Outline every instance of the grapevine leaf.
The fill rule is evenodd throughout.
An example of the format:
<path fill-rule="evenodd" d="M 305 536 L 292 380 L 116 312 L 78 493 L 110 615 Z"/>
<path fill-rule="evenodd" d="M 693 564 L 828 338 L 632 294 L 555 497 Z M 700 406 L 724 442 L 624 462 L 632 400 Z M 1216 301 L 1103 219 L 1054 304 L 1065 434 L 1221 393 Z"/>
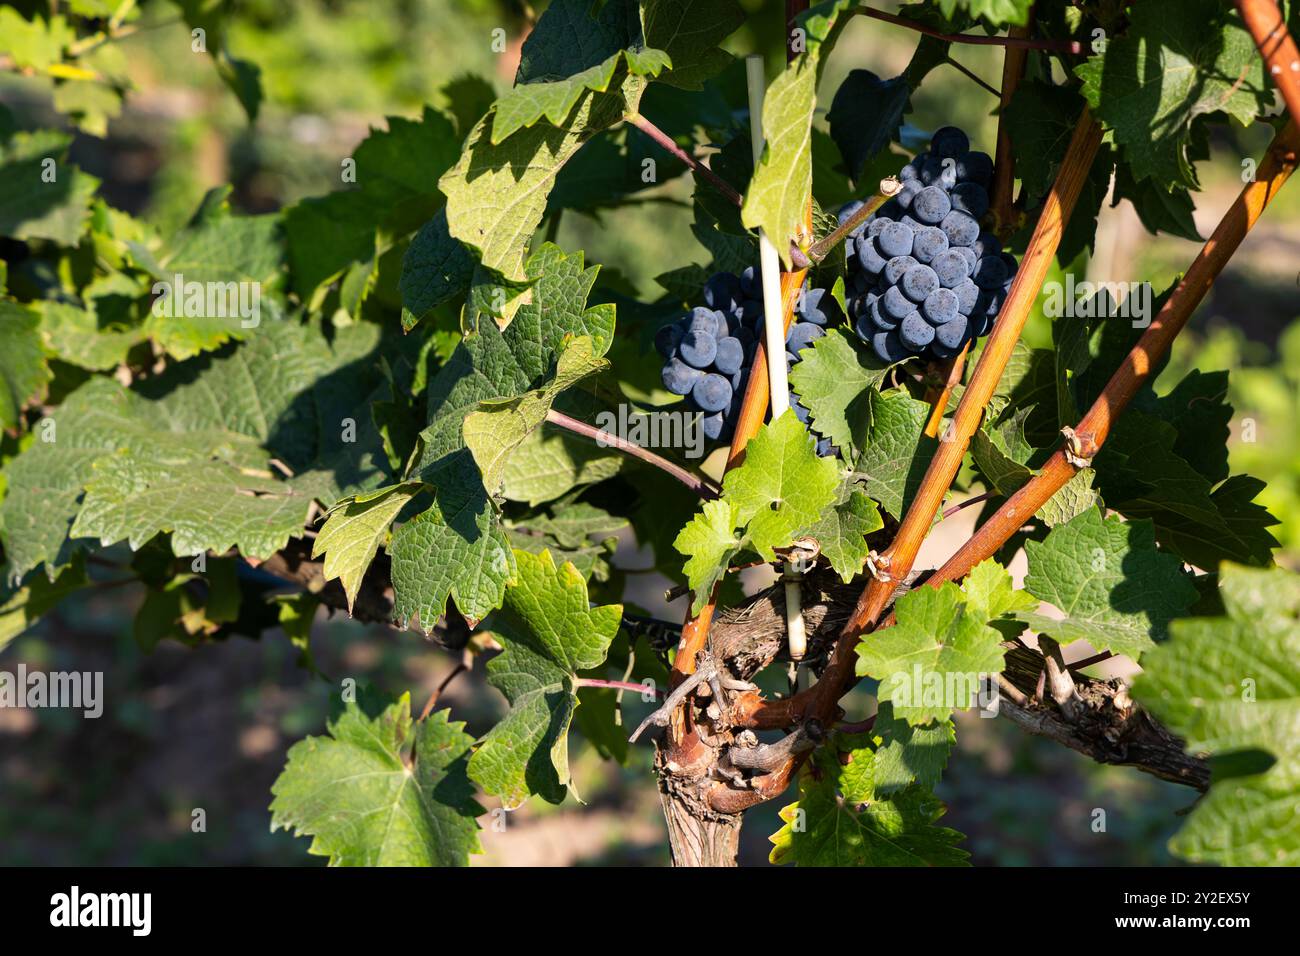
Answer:
<path fill-rule="evenodd" d="M 731 56 L 716 46 L 745 22 L 745 12 L 732 0 L 646 0 L 642 14 L 645 42 L 650 47 L 661 50 L 671 59 L 672 69 L 659 77 L 661 81 L 683 89 L 698 90 L 703 88 L 704 80 L 722 71 L 731 61 Z"/>
<path fill-rule="evenodd" d="M 913 399 L 903 388 L 883 392 L 868 391 L 866 420 L 870 423 L 864 438 L 855 441 L 854 445 L 862 450 L 854 467 L 867 493 L 880 502 L 886 512 L 900 520 L 920 484 L 921 480 L 938 446 L 938 440 L 925 435 L 924 430 L 930 410 L 926 403 Z"/>
<path fill-rule="evenodd" d="M 696 613 L 710 598 L 714 586 L 723 576 L 730 562 L 743 546 L 743 540 L 737 533 L 738 517 L 736 505 L 727 498 L 707 501 L 676 538 L 674 545 L 687 560 L 683 569 L 694 597 L 692 613 Z"/>
<path fill-rule="evenodd" d="M 1266 107 L 1264 67 L 1252 39 L 1230 8 L 1213 0 L 1187 0 L 1176 18 L 1153 6 L 1134 6 L 1126 33 L 1107 42 L 1105 49 L 1074 69 L 1083 82 L 1082 91 L 1094 113 L 1114 133 L 1136 180 L 1152 179 L 1156 188 L 1197 187 L 1197 179 L 1188 154 L 1192 121 L 1202 114 L 1224 111 L 1245 126 L 1253 122 L 1260 110 Z"/>
<path fill-rule="evenodd" d="M 0 651 L 15 638 L 31 627 L 46 613 L 64 598 L 90 584 L 82 562 L 78 561 L 66 568 L 52 581 L 43 575 L 33 575 L 20 586 L 0 582 Z"/>
<path fill-rule="evenodd" d="M 814 341 L 812 349 L 801 352 L 801 361 L 793 367 L 790 377 L 791 386 L 800 395 L 800 403 L 809 410 L 813 428 L 839 448 L 851 451 L 861 449 L 871 423 L 872 392 L 878 389 L 889 369 L 854 335 L 838 326 Z"/>
<path fill-rule="evenodd" d="M 63 160 L 71 138 L 64 136 L 52 137 L 17 133 L 0 151 L 0 235 L 21 240 L 46 239 L 67 246 L 75 246 L 84 231 L 90 215 L 90 205 L 100 181 Z"/>
<path fill-rule="evenodd" d="M 991 626 L 986 589 L 973 596 L 952 583 L 943 583 L 939 588 L 923 587 L 904 594 L 895 605 L 896 625 L 872 633 L 858 645 L 857 674 L 879 680 L 878 699 L 892 703 L 894 714 L 915 726 L 949 718 L 954 710 L 975 706 L 983 676 L 1001 673 L 1003 666 L 1002 634 Z"/>
<path fill-rule="evenodd" d="M 510 501 L 521 501 L 533 506 L 559 497 L 575 487 L 597 483 L 618 473 L 627 462 L 626 456 L 614 449 L 603 449 L 593 442 L 565 430 L 556 428 L 533 430 L 508 458 L 502 480 L 501 496 Z"/>
<path fill-rule="evenodd" d="M 572 502 L 555 512 L 528 516 L 526 527 L 506 525 L 512 547 L 536 554 L 545 549 L 575 566 L 586 580 L 607 581 L 610 574 L 609 561 L 617 545 L 619 534 L 629 527 L 627 520 L 585 502 Z"/>
<path fill-rule="evenodd" d="M 41 320 L 38 315 L 7 299 L 0 299 L 0 428 L 11 430 L 18 426 L 22 410 L 26 403 L 42 393 L 51 376 L 46 363 L 38 330 Z"/>
<path fill-rule="evenodd" d="M 1036 597 L 1024 590 L 1015 590 L 1010 574 L 992 559 L 987 559 L 976 566 L 961 584 L 971 612 L 992 622 L 1003 616 L 1026 610 L 1037 610 L 1038 604 Z"/>
<path fill-rule="evenodd" d="M 510 460 L 514 452 L 545 420 L 557 395 L 584 378 L 608 368 L 609 362 L 596 355 L 593 340 L 588 336 L 582 336 L 569 344 L 559 356 L 555 376 L 542 387 L 513 398 L 484 401 L 465 418 L 463 429 L 464 440 L 482 474 L 485 487 L 494 493 L 503 483 Z"/>
<path fill-rule="evenodd" d="M 817 541 L 821 552 L 847 585 L 861 570 L 870 550 L 866 540 L 867 535 L 883 527 L 883 520 L 875 503 L 865 494 L 858 489 L 845 486 L 838 501 L 826 507 L 817 521 L 796 536 L 811 537 Z"/>
<path fill-rule="evenodd" d="M 1027 423 L 1037 412 L 1036 405 L 1019 408 L 999 422 L 986 421 L 972 437 L 970 451 L 973 462 L 999 495 L 1008 497 L 1031 479 L 1037 473 L 1026 462 L 1044 456 L 1045 449 L 1035 448 L 1026 436 Z M 1098 496 L 1092 488 L 1094 473 L 1091 469 L 1081 469 L 1034 514 L 1051 528 L 1069 520 L 1095 504 Z"/>
<path fill-rule="evenodd" d="M 390 549 L 395 597 L 394 615 L 398 623 L 408 627 L 416 616 L 423 630 L 430 632 L 446 609 L 447 598 L 453 598 L 462 614 L 475 623 L 501 603 L 507 581 L 514 575 L 515 567 L 509 542 L 501 529 L 498 512 L 483 487 L 467 451 L 461 451 L 466 466 L 448 475 L 439 485 L 436 499 L 429 509 L 402 525 L 394 534 Z"/>
<path fill-rule="evenodd" d="M 373 715 L 352 701 L 330 725 L 328 737 L 308 737 L 290 748 L 285 768 L 272 786 L 272 831 L 282 828 L 313 838 L 308 853 L 329 857 L 332 866 L 467 866 L 469 854 L 481 852 L 476 817 L 485 811 L 473 798 L 473 788 L 466 776 L 466 756 L 474 740 L 462 730 L 465 724 L 448 720 L 449 710 L 437 711 L 412 726 L 409 694 Z"/>
<path fill-rule="evenodd" d="M 1226 617 L 1182 619 L 1171 624 L 1171 641 L 1150 651 L 1143 659 L 1143 670 L 1134 687 L 1135 697 L 1185 740 L 1189 752 L 1209 751 L 1217 760 L 1215 781 L 1170 843 L 1171 850 L 1193 862 L 1237 866 L 1293 866 L 1300 861 L 1300 819 L 1294 811 L 1300 796 L 1300 635 L 1300 576 L 1283 570 L 1258 570 L 1227 564 L 1221 569 L 1219 581 Z M 1231 769 L 1230 759 L 1259 757 L 1262 751 L 1274 760 L 1260 771 L 1260 760 L 1247 760 L 1254 766 Z"/>
<path fill-rule="evenodd" d="M 1033 0 L 939 0 L 938 7 L 946 19 L 951 19 L 959 9 L 973 18 L 982 18 L 992 26 L 1009 25 L 1026 25 L 1029 11 L 1033 5 Z"/>
<path fill-rule="evenodd" d="M 859 179 L 865 164 L 888 146 L 891 140 L 896 138 L 903 122 L 903 116 L 909 105 L 912 88 L 904 75 L 885 80 L 868 70 L 856 69 L 851 71 L 837 89 L 827 118 L 831 135 L 839 149 L 850 175 L 855 181 Z"/>
<path fill-rule="evenodd" d="M 1195 207 L 1189 191 L 1183 188 L 1165 189 L 1152 179 L 1136 181 L 1130 167 L 1122 162 L 1116 168 L 1112 206 L 1118 205 L 1120 199 L 1128 199 L 1145 228 L 1152 233 L 1165 233 L 1198 242 L 1203 241 L 1193 218 Z"/>
<path fill-rule="evenodd" d="M 445 210 L 440 210 L 415 236 L 403 259 L 400 288 L 404 308 L 402 320 L 404 329 L 408 331 L 423 318 L 443 303 L 463 295 L 468 291 L 475 266 L 474 258 L 461 242 L 450 236 Z"/>
<path fill-rule="evenodd" d="M 489 682 L 504 693 L 512 710 L 485 736 L 469 762 L 469 776 L 512 810 L 534 793 L 553 803 L 561 803 L 571 785 L 567 738 L 569 726 L 577 704 L 577 672 L 601 665 L 621 622 L 622 605 L 589 606 L 587 584 L 572 563 L 557 567 L 548 550 L 536 555 L 521 551 L 515 553 L 517 575 L 506 592 L 503 607 L 490 624 L 505 650 L 487 664 Z"/>
<path fill-rule="evenodd" d="M 100 319 L 95 308 L 84 308 L 68 303 L 45 300 L 40 303 L 40 332 L 48 352 L 62 361 L 93 371 L 111 370 L 124 362 L 131 347 L 144 339 L 144 332 L 138 328 L 102 328 Z"/>
<path fill-rule="evenodd" d="M 356 496 L 338 503 L 329 513 L 313 544 L 312 555 L 314 559 L 324 556 L 322 572 L 325 580 L 339 579 L 347 598 L 350 613 L 363 577 L 379 547 L 386 539 L 389 527 L 402 509 L 422 487 L 417 483 L 406 483 L 375 492 Z"/>
<path fill-rule="evenodd" d="M 834 500 L 840 483 L 838 469 L 833 459 L 817 456 L 813 439 L 791 409 L 763 427 L 747 445 L 743 464 L 727 473 L 723 482 L 724 497 L 735 506 L 737 520 L 746 525 L 749 543 L 766 560 L 775 560 L 775 548 L 789 546 L 798 530 L 817 521 L 823 509 Z"/>
<path fill-rule="evenodd" d="M 914 783 L 931 790 L 939 781 L 955 741 L 955 726 L 951 719 L 916 726 L 894 716 L 892 703 L 881 702 L 871 732 L 879 740 L 871 766 L 871 783 L 875 794 L 887 796 Z"/>
<path fill-rule="evenodd" d="M 1053 529 L 1044 540 L 1026 543 L 1029 565 L 1024 587 L 1030 594 L 1059 608 L 1066 616 L 1059 621 L 1033 610 L 1018 612 L 1018 619 L 1063 644 L 1085 639 L 1097 650 L 1107 649 L 1136 659 L 1166 637 L 1170 621 L 1185 614 L 1197 598 L 1197 592 L 1182 569 L 1182 562 L 1175 556 L 1157 551 L 1151 521 L 1124 521 L 1116 516 L 1104 519 L 1100 508 L 1090 508 L 1070 521 Z"/>
<path fill-rule="evenodd" d="M 946 808 L 933 794 L 915 785 L 883 798 L 867 799 L 851 781 L 854 776 L 870 775 L 875 754 L 868 748 L 854 750 L 848 767 L 842 766 L 836 748 L 825 747 L 814 754 L 815 769 L 805 768 L 799 776 L 799 800 L 779 811 L 785 825 L 769 839 L 775 845 L 770 855 L 771 863 L 810 866 L 965 866 L 969 855 L 955 846 L 964 837 L 958 832 L 935 824 Z"/>
<path fill-rule="evenodd" d="M 824 52 L 828 52 L 844 22 L 840 15 L 853 5 L 852 0 L 828 0 L 799 15 L 798 23 L 803 32 L 805 50 L 770 84 L 764 99 L 762 121 L 765 149 L 745 195 L 741 218 L 747 228 L 764 230 L 776 247 L 784 263 L 789 266 L 789 242 L 802 233 L 807 200 L 812 188 L 811 128 Z"/>

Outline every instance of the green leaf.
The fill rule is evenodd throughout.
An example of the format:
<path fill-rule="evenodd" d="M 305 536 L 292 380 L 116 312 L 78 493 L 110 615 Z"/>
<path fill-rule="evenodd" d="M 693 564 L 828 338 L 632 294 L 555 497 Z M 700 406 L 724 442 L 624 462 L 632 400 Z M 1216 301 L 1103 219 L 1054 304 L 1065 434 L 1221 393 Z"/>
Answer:
<path fill-rule="evenodd" d="M 789 243 L 802 232 L 806 204 L 812 188 L 811 130 L 823 53 L 828 52 L 844 20 L 839 16 L 853 4 L 851 0 L 828 0 L 799 15 L 798 25 L 804 32 L 805 50 L 770 84 L 764 99 L 762 120 L 765 148 L 745 195 L 741 218 L 747 228 L 763 230 L 775 245 L 785 266 L 789 266 Z"/>
<path fill-rule="evenodd" d="M 15 66 L 40 72 L 57 63 L 61 62 L 64 48 L 76 39 L 75 30 L 61 14 L 43 19 L 38 17 L 28 20 L 19 12 L 9 7 L 0 8 L 0 50 L 13 60 Z"/>
<path fill-rule="evenodd" d="M 946 808 L 934 795 L 914 785 L 885 798 L 866 799 L 850 781 L 856 776 L 870 776 L 875 755 L 868 747 L 851 751 L 853 760 L 845 767 L 834 748 L 824 747 L 815 753 L 812 767 L 806 767 L 799 776 L 799 800 L 779 811 L 785 825 L 769 839 L 775 845 L 770 855 L 771 863 L 807 866 L 967 866 L 968 854 L 956 847 L 963 834 L 935 824 Z"/>
<path fill-rule="evenodd" d="M 18 426 L 22 410 L 28 401 L 40 396 L 51 377 L 43 352 L 38 328 L 41 320 L 38 315 L 7 299 L 0 299 L 0 428 L 11 430 Z"/>
<path fill-rule="evenodd" d="M 722 485 L 725 498 L 734 505 L 737 520 L 745 525 L 750 545 L 766 560 L 775 560 L 774 548 L 789 546 L 798 530 L 817 522 L 823 509 L 834 500 L 840 483 L 838 467 L 833 459 L 817 456 L 813 439 L 791 409 L 761 429 L 747 445 L 744 463 L 726 474 Z"/>
<path fill-rule="evenodd" d="M 475 267 L 475 260 L 463 244 L 450 236 L 445 210 L 440 210 L 415 236 L 403 259 L 400 288 L 404 308 L 403 327 L 407 331 L 441 304 L 464 295 L 468 291 Z"/>
<path fill-rule="evenodd" d="M 602 582 L 609 579 L 611 569 L 609 563 L 617 546 L 619 534 L 629 527 L 629 522 L 584 501 L 565 503 L 552 512 L 530 516 L 519 525 L 507 525 L 507 531 L 512 547 L 536 554 L 548 549 L 555 556 L 574 565 L 586 580 Z"/>
<path fill-rule="evenodd" d="M 816 431 L 847 452 L 855 452 L 863 447 L 871 422 L 873 397 L 889 370 L 851 331 L 837 326 L 815 341 L 811 350 L 805 349 L 800 353 L 801 359 L 791 370 L 790 384 L 800 397 L 800 404 L 809 409 L 812 425 Z"/>
<path fill-rule="evenodd" d="M 48 351 L 59 360 L 93 371 L 105 371 L 113 369 L 125 361 L 130 348 L 144 339 L 143 329 L 128 327 L 102 327 L 100 318 L 92 300 L 88 309 L 68 303 L 45 300 L 40 303 L 40 334 Z"/>
<path fill-rule="evenodd" d="M 78 562 L 62 571 L 53 582 L 43 575 L 34 575 L 20 587 L 0 581 L 0 652 L 12 641 L 39 621 L 41 617 L 67 596 L 91 584 L 82 563 Z"/>
<path fill-rule="evenodd" d="M 958 10 L 968 13 L 971 17 L 985 19 L 991 26 L 1010 25 L 1026 25 L 1029 12 L 1033 5 L 1033 0 L 939 0 L 938 7 L 946 19 L 951 19 Z"/>
<path fill-rule="evenodd" d="M 445 197 L 449 235 L 478 251 L 482 265 L 516 282 L 525 279 L 524 259 L 531 239 L 545 211 L 548 194 L 560 169 L 591 136 L 618 121 L 631 105 L 620 93 L 588 93 L 581 98 L 563 129 L 543 123 L 519 130 L 498 143 L 492 137 L 495 112 L 478 122 L 458 163 L 438 180 Z"/>
<path fill-rule="evenodd" d="M 1300 861 L 1300 819 L 1294 811 L 1300 796 L 1300 637 L 1300 575 L 1280 570 L 1261 571 L 1227 564 L 1220 570 L 1220 587 L 1227 617 L 1178 620 L 1171 625 L 1171 641 L 1147 653 L 1133 695 L 1185 741 L 1190 753 L 1209 751 L 1216 759 L 1214 782 L 1170 844 L 1170 850 L 1191 861 L 1229 866 L 1293 866 Z M 1231 769 L 1231 757 L 1256 758 L 1262 751 L 1274 761 L 1263 769 Z"/>
<path fill-rule="evenodd" d="M 811 537 L 819 543 L 821 554 L 828 559 L 832 567 L 847 585 L 860 571 L 871 550 L 865 536 L 883 527 L 883 520 L 874 502 L 865 494 L 850 485 L 845 485 L 841 490 L 840 500 L 825 508 L 818 520 L 795 537 Z"/>
<path fill-rule="evenodd" d="M 1024 586 L 1030 594 L 1059 608 L 1066 616 L 1059 621 L 1033 610 L 1019 612 L 1016 618 L 1063 644 L 1085 639 L 1097 650 L 1107 649 L 1136 659 L 1166 637 L 1170 620 L 1185 615 L 1198 596 L 1177 557 L 1157 550 L 1151 521 L 1126 522 L 1116 516 L 1104 519 L 1100 508 L 1090 508 L 1069 522 L 1053 529 L 1043 541 L 1026 543 L 1029 567 Z"/>
<path fill-rule="evenodd" d="M 90 216 L 90 205 L 100 181 L 65 161 L 69 137 L 19 133 L 12 137 L 0 153 L 0 235 L 20 240 L 46 239 L 65 246 L 75 246 L 83 233 Z"/>
<path fill-rule="evenodd" d="M 914 783 L 930 790 L 938 784 L 955 740 L 955 725 L 950 719 L 916 726 L 894 716 L 892 703 L 882 702 L 879 707 L 871 732 L 878 740 L 871 768 L 871 785 L 876 795 L 887 796 Z"/>
<path fill-rule="evenodd" d="M 839 149 L 851 178 L 858 180 L 866 163 L 883 150 L 897 137 L 910 102 L 912 87 L 903 75 L 886 80 L 866 69 L 853 69 L 837 88 L 827 119 L 831 135 Z"/>
<path fill-rule="evenodd" d="M 469 762 L 469 776 L 510 810 L 522 804 L 533 793 L 554 804 L 562 801 L 571 785 L 567 739 L 569 725 L 577 704 L 577 672 L 602 664 L 621 621 L 622 605 L 589 606 L 587 584 L 574 566 L 566 563 L 557 568 L 548 551 L 535 555 L 521 551 L 514 553 L 518 574 L 507 591 L 501 612 L 493 617 L 491 626 L 505 650 L 487 664 L 488 681 L 504 693 L 511 705 L 510 712 L 485 736 Z"/>
<path fill-rule="evenodd" d="M 609 362 L 596 355 L 593 340 L 588 336 L 582 336 L 569 344 L 559 356 L 555 375 L 541 387 L 512 398 L 486 400 L 465 418 L 463 429 L 464 440 L 482 474 L 485 487 L 493 494 L 502 485 L 512 455 L 528 437 L 542 425 L 556 397 L 582 379 L 609 368 Z"/>
<path fill-rule="evenodd" d="M 693 614 L 709 600 L 714 586 L 723 576 L 730 562 L 743 546 L 743 538 L 736 532 L 739 521 L 736 504 L 724 498 L 706 501 L 701 509 L 682 530 L 674 542 L 674 546 L 687 560 L 683 569 L 694 597 Z"/>
<path fill-rule="evenodd" d="M 1230 8 L 1213 0 L 1186 0 L 1175 18 L 1153 5 L 1134 5 L 1125 34 L 1110 40 L 1103 51 L 1074 69 L 1083 82 L 1082 91 L 1095 115 L 1115 133 L 1135 180 L 1153 179 L 1156 188 L 1197 187 L 1197 178 L 1188 153 L 1192 122 L 1198 115 L 1222 111 L 1248 126 L 1268 104 L 1263 63 L 1250 36 Z"/>
<path fill-rule="evenodd" d="M 406 483 L 348 499 L 334 505 L 313 544 L 312 559 L 324 556 L 322 572 L 325 580 L 339 579 L 347 598 L 350 613 L 363 577 L 381 545 L 387 537 L 389 527 L 402 509 L 421 490 L 419 483 Z"/>
<path fill-rule="evenodd" d="M 916 727 L 934 720 L 947 720 L 955 709 L 966 709 L 976 704 L 983 676 L 999 674 L 1003 667 L 1002 634 L 989 625 L 991 620 L 987 583 L 981 583 L 978 593 L 970 594 L 950 582 L 937 588 L 923 586 L 904 595 L 895 603 L 896 625 L 870 634 L 858 645 L 857 674 L 879 680 L 878 700 L 892 702 L 894 714 Z"/>
<path fill-rule="evenodd" d="M 729 54 L 717 48 L 718 44 L 745 22 L 745 12 L 732 0 L 646 0 L 642 14 L 645 41 L 648 46 L 663 51 L 671 59 L 672 69 L 658 78 L 663 82 L 683 89 L 698 90 L 703 88 L 704 81 L 722 71 L 733 60 Z"/>
<path fill-rule="evenodd" d="M 1167 190 L 1152 179 L 1135 181 L 1130 165 L 1121 163 L 1116 168 L 1112 206 L 1118 205 L 1120 200 L 1128 199 L 1145 228 L 1152 233 L 1165 233 L 1198 242 L 1203 241 L 1193 218 L 1195 207 L 1189 190 L 1178 188 Z"/>
<path fill-rule="evenodd" d="M 471 853 L 481 852 L 475 818 L 485 811 L 473 798 L 473 788 L 466 777 L 466 756 L 473 743 L 462 722 L 448 721 L 449 710 L 437 711 L 412 727 L 409 693 L 376 713 L 368 713 L 356 702 L 348 702 L 341 715 L 329 724 L 329 737 L 308 737 L 290 748 L 286 766 L 272 787 L 272 831 L 282 828 L 313 838 L 308 853 L 328 857 L 332 866 L 465 866 Z"/>
<path fill-rule="evenodd" d="M 914 399 L 902 387 L 882 393 L 873 390 L 866 393 L 866 420 L 870 422 L 865 437 L 854 442 L 862 451 L 853 467 L 864 488 L 891 516 L 900 519 L 911 501 L 938 446 L 938 440 L 925 435 L 924 430 L 930 411 L 928 404 Z"/>

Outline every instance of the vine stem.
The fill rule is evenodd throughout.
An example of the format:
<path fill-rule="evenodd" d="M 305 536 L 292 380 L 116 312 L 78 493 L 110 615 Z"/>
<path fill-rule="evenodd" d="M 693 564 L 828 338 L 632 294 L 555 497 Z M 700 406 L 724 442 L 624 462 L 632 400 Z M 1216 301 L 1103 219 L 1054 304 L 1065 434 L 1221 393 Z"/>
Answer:
<path fill-rule="evenodd" d="M 901 183 L 891 176 L 881 181 L 878 192 L 867 200 L 847 219 L 822 239 L 810 246 L 805 254 L 805 262 L 797 264 L 819 263 L 849 235 L 891 197 L 901 191 Z"/>
<path fill-rule="evenodd" d="M 1105 441 L 1116 418 L 1143 387 L 1217 277 L 1268 204 L 1295 169 L 1300 149 L 1300 134 L 1294 121 L 1275 137 L 1257 171 L 1256 180 L 1246 186 L 1220 222 L 1168 300 L 1108 382 L 1101 395 L 1072 430 L 1068 448 L 1058 450 L 1034 477 L 1018 490 L 986 522 L 929 580 L 934 585 L 963 578 L 975 565 L 993 554 L 1095 455 Z"/>
<path fill-rule="evenodd" d="M 985 36 L 962 34 L 947 34 L 907 18 L 866 7 L 859 7 L 853 12 L 910 29 L 947 42 L 980 45 L 991 45 L 1025 49 L 1035 49 L 1059 53 L 1080 54 L 1084 52 L 1083 44 L 1077 41 L 1034 40 L 1014 35 L 1002 36 Z"/>
<path fill-rule="evenodd" d="M 718 498 L 720 490 L 706 479 L 647 449 L 619 436 L 575 419 L 552 408 L 547 412 L 546 422 L 599 442 L 606 446 L 616 448 L 663 471 L 689 488 L 704 500 Z"/>
<path fill-rule="evenodd" d="M 937 437 L 952 393 L 964 374 L 970 343 L 966 342 L 962 347 L 958 354 L 940 363 L 939 370 L 944 376 L 944 385 L 928 390 L 925 399 L 931 406 L 931 412 L 923 433 L 932 438 Z"/>
<path fill-rule="evenodd" d="M 1236 5 L 1264 60 L 1270 75 L 1280 90 L 1293 120 L 1300 121 L 1300 54 L 1293 39 L 1288 32 L 1279 7 L 1273 0 L 1236 0 Z"/>
<path fill-rule="evenodd" d="M 662 691 L 648 684 L 622 680 L 612 680 L 593 678 L 577 678 L 577 687 L 606 688 L 624 690 L 644 694 L 649 693 L 661 698 L 665 695 Z"/>
<path fill-rule="evenodd" d="M 680 147 L 674 140 L 640 113 L 630 113 L 625 119 L 705 180 L 737 207 L 743 206 L 743 198 L 734 188 L 706 165 Z"/>
<path fill-rule="evenodd" d="M 1004 58 L 993 178 L 990 191 L 990 207 L 997 230 L 1005 235 L 1010 230 L 1014 219 L 1015 158 L 1006 120 L 1007 110 L 1024 75 L 1028 53 L 1024 47 L 1007 47 Z M 1029 31 L 1027 27 L 1012 27 L 1008 34 L 1013 37 L 1028 38 Z M 1034 10 L 1031 6 L 1027 19 L 1032 22 Z"/>

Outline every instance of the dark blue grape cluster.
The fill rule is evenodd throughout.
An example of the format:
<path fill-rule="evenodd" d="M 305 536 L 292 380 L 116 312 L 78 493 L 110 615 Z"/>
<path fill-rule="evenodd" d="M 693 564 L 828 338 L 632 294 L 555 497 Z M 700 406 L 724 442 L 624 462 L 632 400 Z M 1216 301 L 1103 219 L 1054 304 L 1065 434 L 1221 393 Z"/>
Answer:
<path fill-rule="evenodd" d="M 848 309 L 856 333 L 884 362 L 895 363 L 917 354 L 946 359 L 957 354 L 965 344 L 990 331 L 1018 267 L 1015 257 L 1003 252 L 997 239 L 980 228 L 980 219 L 988 211 L 993 162 L 986 153 L 971 150 L 968 135 L 954 127 L 943 127 L 934 134 L 928 151 L 919 155 L 901 170 L 902 190 L 884 204 L 852 233 L 846 245 L 849 282 Z M 862 203 L 854 201 L 838 213 L 843 223 Z"/>
<path fill-rule="evenodd" d="M 665 360 L 662 372 L 663 385 L 671 392 L 684 397 L 689 407 L 703 413 L 702 426 L 707 439 L 729 443 L 758 345 L 765 331 L 760 277 L 751 266 L 738 276 L 729 272 L 716 273 L 706 282 L 703 295 L 705 305 L 695 307 L 680 320 L 659 328 L 655 338 L 656 347 Z M 826 324 L 844 319 L 836 299 L 822 288 L 801 291 L 795 318 L 786 336 L 787 368 L 800 360 L 799 352 L 825 333 Z M 810 412 L 799 403 L 799 396 L 791 390 L 790 403 L 800 421 L 807 426 Z M 836 455 L 836 450 L 827 439 L 818 437 L 818 455 Z"/>

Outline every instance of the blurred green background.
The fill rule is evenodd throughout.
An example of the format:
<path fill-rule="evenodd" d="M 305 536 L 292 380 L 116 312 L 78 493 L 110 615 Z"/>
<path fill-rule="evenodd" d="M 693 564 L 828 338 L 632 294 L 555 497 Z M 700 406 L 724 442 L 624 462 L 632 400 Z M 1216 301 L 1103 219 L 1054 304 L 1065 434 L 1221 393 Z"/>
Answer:
<path fill-rule="evenodd" d="M 141 595 L 128 588 L 103 591 L 59 609 L 0 656 L 0 665 L 105 671 L 109 705 L 102 720 L 86 721 L 63 712 L 0 710 L 0 863 L 319 864 L 305 853 L 307 841 L 268 832 L 269 788 L 292 741 L 323 729 L 332 684 L 299 666 L 298 651 L 279 632 L 191 649 L 167 645 L 146 656 L 133 644 L 129 625 Z M 204 58 L 190 55 L 188 30 L 167 7 L 147 7 L 141 30 L 120 43 L 132 89 L 104 137 L 77 135 L 72 159 L 99 178 L 108 201 L 167 230 L 184 222 L 208 188 L 230 181 L 237 207 L 263 212 L 337 187 L 339 162 L 387 114 L 414 116 L 425 102 L 446 107 L 456 90 L 507 89 L 533 10 L 515 0 L 243 0 L 226 41 L 232 53 L 259 66 L 266 100 L 253 127 Z M 1026 737 L 1006 722 L 969 717 L 960 722 L 957 748 L 940 791 L 977 864 L 1170 864 L 1164 844 L 1192 793 L 1123 768 L 1103 768 L 1054 745 Z M 1281 520 L 1279 562 L 1300 569 L 1300 185 L 1281 195 L 1229 266 L 1176 347 L 1164 388 L 1188 368 L 1232 370 L 1233 467 L 1268 481 L 1262 500 Z M 636 748 L 624 769 L 604 761 L 574 733 L 575 777 L 588 805 L 532 803 L 507 818 L 485 817 L 483 865 L 663 864 L 668 857 L 647 748 Z M 565 215 L 555 239 L 619 274 L 647 301 L 661 294 L 653 276 L 706 256 L 690 237 L 689 184 L 679 179 L 642 196 L 656 201 L 589 217 Z M 318 622 L 311 645 L 323 675 L 358 675 L 420 703 L 456 662 L 412 634 L 336 619 Z M 1127 206 L 1103 211 L 1094 262 L 1071 265 L 1079 272 L 1167 287 L 1198 251 L 1196 242 L 1148 235 Z M 928 77 L 907 120 L 924 131 L 955 122 L 992 153 L 996 99 L 949 65 Z M 906 30 L 860 17 L 849 26 L 825 73 L 822 104 L 853 67 L 893 76 L 907 64 L 917 38 Z M 1269 133 L 1257 127 L 1214 141 L 1211 158 L 1197 168 L 1204 185 L 1195 220 L 1205 236 L 1240 188 L 1240 158 L 1260 153 Z M 739 0 L 752 16 L 727 45 L 736 53 L 768 50 L 771 74 L 780 59 L 783 3 Z M 0 99 L 26 128 L 63 125 L 42 82 L 0 72 Z M 502 701 L 482 682 L 481 666 L 452 684 L 443 699 L 475 733 L 489 726 Z M 764 864 L 779 801 L 752 813 L 745 830 L 743 862 Z M 994 47 L 964 46 L 951 55 L 995 87 L 1000 79 L 1000 52 Z M 625 544 L 617 554 L 638 600 L 662 590 L 663 578 L 640 574 L 636 548 Z M 1049 319 L 1038 314 L 1026 333 L 1034 344 L 1050 343 Z M 646 705 L 627 701 L 625 722 L 639 722 Z M 207 833 L 190 831 L 195 807 L 206 812 Z M 508 37 L 504 54 L 491 50 L 495 28 Z M 1254 421 L 1255 442 L 1240 441 L 1244 420 Z"/>

